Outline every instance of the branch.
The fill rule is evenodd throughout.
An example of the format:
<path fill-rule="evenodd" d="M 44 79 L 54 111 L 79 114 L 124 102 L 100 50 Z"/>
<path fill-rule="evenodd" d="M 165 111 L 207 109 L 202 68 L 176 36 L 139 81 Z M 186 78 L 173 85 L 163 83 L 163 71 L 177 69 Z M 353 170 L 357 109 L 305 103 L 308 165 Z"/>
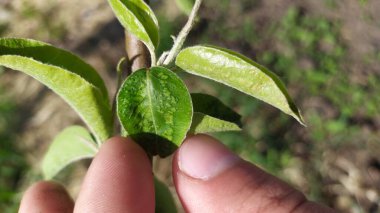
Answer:
<path fill-rule="evenodd" d="M 165 59 L 163 63 L 163 65 L 169 65 L 174 59 L 178 54 L 182 47 L 186 39 L 186 38 L 194 25 L 197 14 L 199 9 L 202 2 L 202 0 L 196 0 L 196 1 L 193 7 L 188 20 L 184 27 L 183 27 L 181 31 L 175 40 L 174 44 L 172 48 L 169 53 Z"/>
<path fill-rule="evenodd" d="M 130 69 L 133 72 L 137 70 L 142 68 L 146 68 L 150 67 L 150 54 L 146 46 L 133 35 L 127 31 L 125 31 L 125 39 L 127 58 L 129 63 Z"/>

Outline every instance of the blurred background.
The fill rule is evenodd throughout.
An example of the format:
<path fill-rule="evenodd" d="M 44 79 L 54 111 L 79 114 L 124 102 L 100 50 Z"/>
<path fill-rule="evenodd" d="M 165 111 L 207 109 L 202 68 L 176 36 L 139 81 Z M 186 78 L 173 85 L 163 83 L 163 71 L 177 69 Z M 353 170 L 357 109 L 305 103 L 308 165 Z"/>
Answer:
<path fill-rule="evenodd" d="M 214 135 L 246 159 L 257 164 L 290 183 L 305 193 L 309 199 L 326 204 L 343 212 L 380 212 L 380 0 L 370 0 L 204 0 L 196 27 L 191 33 L 186 45 L 204 43 L 226 47 L 243 54 L 267 67 L 281 77 L 295 101 L 302 111 L 308 127 L 302 127 L 295 120 L 266 104 L 214 82 L 185 74 L 180 74 L 192 92 L 201 92 L 214 95 L 241 114 L 244 127 L 243 132 L 233 132 Z M 18 72 L 0 68 L 0 212 L 16 212 L 22 191 L 33 182 L 40 179 L 39 163 L 47 147 L 57 133 L 69 125 L 82 123 L 74 112 L 57 96 L 33 79 Z M 115 90 L 115 69 L 117 61 L 124 55 L 123 29 L 114 17 L 105 0 L 0 0 L 0 37 L 26 37 L 41 40 L 72 51 L 81 56 L 98 70 L 113 94 Z M 159 52 L 170 49 L 172 43 L 171 35 L 176 35 L 186 20 L 186 14 L 179 9 L 173 0 L 150 1 L 160 21 L 161 41 Z M 63 182 L 75 197 L 89 162 L 85 161 L 65 169 L 57 179 Z M 155 169 L 159 177 L 171 185 L 169 159 L 156 161 Z"/>

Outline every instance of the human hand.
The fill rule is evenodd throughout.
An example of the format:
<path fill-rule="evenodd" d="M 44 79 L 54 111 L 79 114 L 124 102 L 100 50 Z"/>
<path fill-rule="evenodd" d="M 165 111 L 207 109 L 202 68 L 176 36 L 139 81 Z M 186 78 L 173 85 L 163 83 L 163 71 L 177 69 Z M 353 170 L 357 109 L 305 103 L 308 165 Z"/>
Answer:
<path fill-rule="evenodd" d="M 186 212 L 258 212 L 262 213 L 269 212 L 273 213 L 280 212 L 286 213 L 317 212 L 327 213 L 336 211 L 307 200 L 303 194 L 282 181 L 235 155 L 219 142 L 211 137 L 204 135 L 195 135 L 187 138 L 183 144 L 175 154 L 173 160 L 173 179 L 179 197 Z M 19 212 L 23 213 L 78 212 L 105 212 L 109 213 L 130 212 L 155 212 L 153 176 L 150 163 L 144 151 L 129 138 L 115 137 L 108 140 L 102 147 L 90 166 L 75 204 L 63 187 L 53 182 L 39 182 L 31 186 L 23 196 Z"/>

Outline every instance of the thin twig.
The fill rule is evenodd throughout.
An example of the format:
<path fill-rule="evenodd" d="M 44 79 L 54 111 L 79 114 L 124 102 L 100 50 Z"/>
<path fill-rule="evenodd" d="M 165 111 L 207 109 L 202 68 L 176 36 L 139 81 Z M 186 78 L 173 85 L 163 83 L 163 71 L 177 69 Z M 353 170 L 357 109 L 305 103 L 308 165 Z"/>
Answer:
<path fill-rule="evenodd" d="M 127 31 L 125 31 L 125 40 L 127 57 L 131 67 L 130 67 L 132 72 L 142 68 L 146 68 L 150 67 L 151 62 L 150 59 L 150 53 L 145 45 L 132 34 Z"/>
<path fill-rule="evenodd" d="M 167 56 L 168 56 L 169 52 L 170 51 L 164 51 L 161 55 L 157 62 L 157 65 L 163 64 L 164 61 Z"/>
<path fill-rule="evenodd" d="M 181 31 L 177 37 L 172 48 L 169 53 L 165 59 L 163 63 L 163 65 L 169 65 L 174 59 L 178 54 L 182 47 L 186 39 L 186 38 L 194 25 L 197 15 L 199 9 L 202 2 L 202 0 L 196 0 L 196 1 L 193 7 L 188 20 L 184 27 L 183 27 Z"/>

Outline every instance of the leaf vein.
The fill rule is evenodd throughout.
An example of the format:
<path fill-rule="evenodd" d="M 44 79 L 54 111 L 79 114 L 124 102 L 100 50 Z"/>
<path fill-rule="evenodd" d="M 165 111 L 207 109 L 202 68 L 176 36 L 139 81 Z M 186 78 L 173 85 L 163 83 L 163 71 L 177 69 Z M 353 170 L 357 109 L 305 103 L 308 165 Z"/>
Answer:
<path fill-rule="evenodd" d="M 157 126 L 156 123 L 153 110 L 153 104 L 151 94 L 151 89 L 150 78 L 149 74 L 150 72 L 151 71 L 147 70 L 146 75 L 147 75 L 146 80 L 147 96 L 148 96 L 149 104 L 149 108 L 152 115 L 152 120 L 155 132 L 155 134 L 158 134 Z M 157 142 L 157 137 L 155 137 L 155 142 Z"/>

